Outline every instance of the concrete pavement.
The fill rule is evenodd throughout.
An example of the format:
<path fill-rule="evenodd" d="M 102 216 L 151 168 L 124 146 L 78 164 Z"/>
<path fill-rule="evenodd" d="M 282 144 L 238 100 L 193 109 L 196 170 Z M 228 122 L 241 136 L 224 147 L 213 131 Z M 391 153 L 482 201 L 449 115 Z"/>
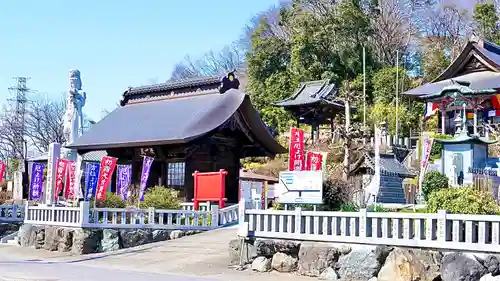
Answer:
<path fill-rule="evenodd" d="M 96 254 L 81 256 L 73 256 L 69 254 L 9 246 L 0 247 L 0 281 L 29 280 L 66 280 L 70 281 L 91 280 L 116 280 L 153 281 L 157 280 L 184 281 L 207 281 L 224 280 L 247 281 L 271 281 L 276 280 L 278 276 L 287 278 L 288 281 L 311 280 L 311 278 L 273 273 L 260 274 L 248 271 L 240 272 L 228 267 L 228 244 L 229 240 L 236 238 L 236 228 L 221 229 L 182 238 L 121 250 L 111 253 Z"/>

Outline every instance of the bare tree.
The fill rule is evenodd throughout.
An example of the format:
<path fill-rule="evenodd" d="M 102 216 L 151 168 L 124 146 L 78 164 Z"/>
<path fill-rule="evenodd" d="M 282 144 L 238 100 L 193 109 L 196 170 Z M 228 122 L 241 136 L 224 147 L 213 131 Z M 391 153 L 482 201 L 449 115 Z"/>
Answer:
<path fill-rule="evenodd" d="M 374 31 L 371 37 L 371 44 L 377 59 L 385 65 L 393 66 L 396 62 L 396 52 L 405 53 L 416 41 L 420 33 L 419 26 L 422 20 L 422 15 L 433 4 L 426 0 L 405 0 L 401 1 L 395 0 L 380 1 L 372 18 L 372 22 Z"/>
<path fill-rule="evenodd" d="M 18 158 L 24 154 L 24 144 L 19 143 L 20 135 L 18 128 L 18 123 L 15 119 L 16 116 L 10 108 L 4 107 L 3 111 L 3 115 L 0 116 L 0 155 L 2 159 L 14 158 Z"/>
<path fill-rule="evenodd" d="M 27 105 L 24 123 L 24 132 L 20 132 L 16 128 L 17 125 L 14 119 L 14 116 L 8 108 L 4 109 L 4 114 L 0 116 L 0 158 L 6 159 L 9 158 L 21 158 L 24 154 L 24 145 L 27 145 L 29 149 L 34 149 L 40 153 L 46 152 L 50 144 L 54 142 L 61 143 L 65 142 L 63 131 L 63 118 L 66 108 L 66 99 L 64 95 L 57 99 L 52 100 L 44 99 L 39 99 L 31 100 Z M 84 117 L 83 129 L 88 128 L 88 124 L 93 123 L 89 118 Z M 25 143 L 21 145 L 16 139 L 24 139 Z M 16 136 L 20 133 L 22 136 Z"/>
<path fill-rule="evenodd" d="M 246 54 L 244 50 L 239 49 L 238 44 L 234 43 L 233 44 L 226 46 L 218 52 L 210 51 L 204 54 L 201 58 L 194 60 L 188 56 L 181 62 L 175 65 L 170 80 L 177 80 L 196 77 L 213 76 L 220 75 L 226 72 L 240 68 L 240 66 L 244 64 Z"/>
<path fill-rule="evenodd" d="M 175 65 L 169 80 L 177 80 L 189 78 L 221 75 L 229 71 L 237 70 L 241 71 L 245 69 L 245 63 L 247 54 L 251 47 L 251 41 L 254 31 L 258 28 L 264 28 L 264 32 L 261 32 L 261 36 L 276 37 L 290 39 L 290 34 L 286 26 L 280 24 L 280 14 L 281 8 L 290 5 L 290 1 L 282 1 L 279 5 L 270 7 L 252 18 L 249 23 L 245 26 L 241 37 L 237 40 L 218 51 L 210 51 L 204 54 L 199 59 L 194 59 L 189 56 L 187 56 L 180 62 Z"/>
<path fill-rule="evenodd" d="M 25 123 L 26 132 L 25 133 L 31 147 L 41 153 L 47 151 L 49 144 L 54 142 L 61 143 L 65 142 L 63 131 L 63 117 L 66 107 L 66 99 L 64 97 L 54 100 L 39 99 L 30 102 L 27 111 L 27 117 Z"/>

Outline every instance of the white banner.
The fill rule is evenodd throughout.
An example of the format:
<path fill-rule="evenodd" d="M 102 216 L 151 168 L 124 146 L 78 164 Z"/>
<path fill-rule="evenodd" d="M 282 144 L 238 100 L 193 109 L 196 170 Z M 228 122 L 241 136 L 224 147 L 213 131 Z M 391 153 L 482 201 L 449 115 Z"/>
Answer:
<path fill-rule="evenodd" d="M 426 137 L 428 138 L 423 137 L 422 142 L 422 153 L 420 166 L 419 185 L 419 194 L 421 194 L 422 183 L 423 183 L 424 178 L 428 165 L 431 152 L 434 139 L 430 138 Z"/>

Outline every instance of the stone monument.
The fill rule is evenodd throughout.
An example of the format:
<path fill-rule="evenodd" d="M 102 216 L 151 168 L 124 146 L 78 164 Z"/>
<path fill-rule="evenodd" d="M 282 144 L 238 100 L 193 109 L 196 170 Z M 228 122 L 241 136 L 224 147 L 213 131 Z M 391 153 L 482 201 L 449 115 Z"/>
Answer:
<path fill-rule="evenodd" d="M 54 203 L 54 196 L 56 169 L 56 165 L 58 157 L 74 161 L 77 161 L 76 170 L 76 178 L 80 178 L 81 170 L 80 172 L 82 159 L 75 150 L 65 148 L 64 146 L 73 142 L 82 135 L 83 129 L 83 115 L 82 108 L 84 107 L 86 100 L 86 94 L 82 89 L 82 82 L 80 76 L 80 70 L 69 70 L 69 86 L 65 113 L 63 119 L 63 130 L 65 141 L 62 148 L 59 143 L 54 143 L 49 146 L 47 174 L 47 180 L 45 198 L 45 203 L 50 204 Z M 75 187 L 78 191 L 80 188 L 80 182 L 78 180 Z"/>
<path fill-rule="evenodd" d="M 82 109 L 86 101 L 86 93 L 82 89 L 82 83 L 79 70 L 70 70 L 69 75 L 69 87 L 67 99 L 67 103 L 63 121 L 63 130 L 66 142 L 62 146 L 72 143 L 82 134 L 83 128 L 83 116 Z M 77 160 L 77 155 L 75 150 L 63 149 L 63 158 L 75 161 Z"/>

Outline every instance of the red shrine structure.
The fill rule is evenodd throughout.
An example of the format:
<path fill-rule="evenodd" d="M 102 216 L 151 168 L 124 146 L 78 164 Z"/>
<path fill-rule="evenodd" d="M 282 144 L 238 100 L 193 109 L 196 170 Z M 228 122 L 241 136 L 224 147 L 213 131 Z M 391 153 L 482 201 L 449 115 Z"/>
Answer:
<path fill-rule="evenodd" d="M 485 136 L 492 130 L 491 126 L 500 123 L 500 46 L 484 40 L 472 38 L 467 44 L 461 53 L 451 64 L 448 68 L 431 82 L 414 89 L 405 92 L 406 95 L 412 96 L 426 103 L 425 119 L 438 114 L 440 132 L 444 134 L 455 134 L 456 123 L 460 120 L 465 121 L 465 130 L 470 134 Z"/>

